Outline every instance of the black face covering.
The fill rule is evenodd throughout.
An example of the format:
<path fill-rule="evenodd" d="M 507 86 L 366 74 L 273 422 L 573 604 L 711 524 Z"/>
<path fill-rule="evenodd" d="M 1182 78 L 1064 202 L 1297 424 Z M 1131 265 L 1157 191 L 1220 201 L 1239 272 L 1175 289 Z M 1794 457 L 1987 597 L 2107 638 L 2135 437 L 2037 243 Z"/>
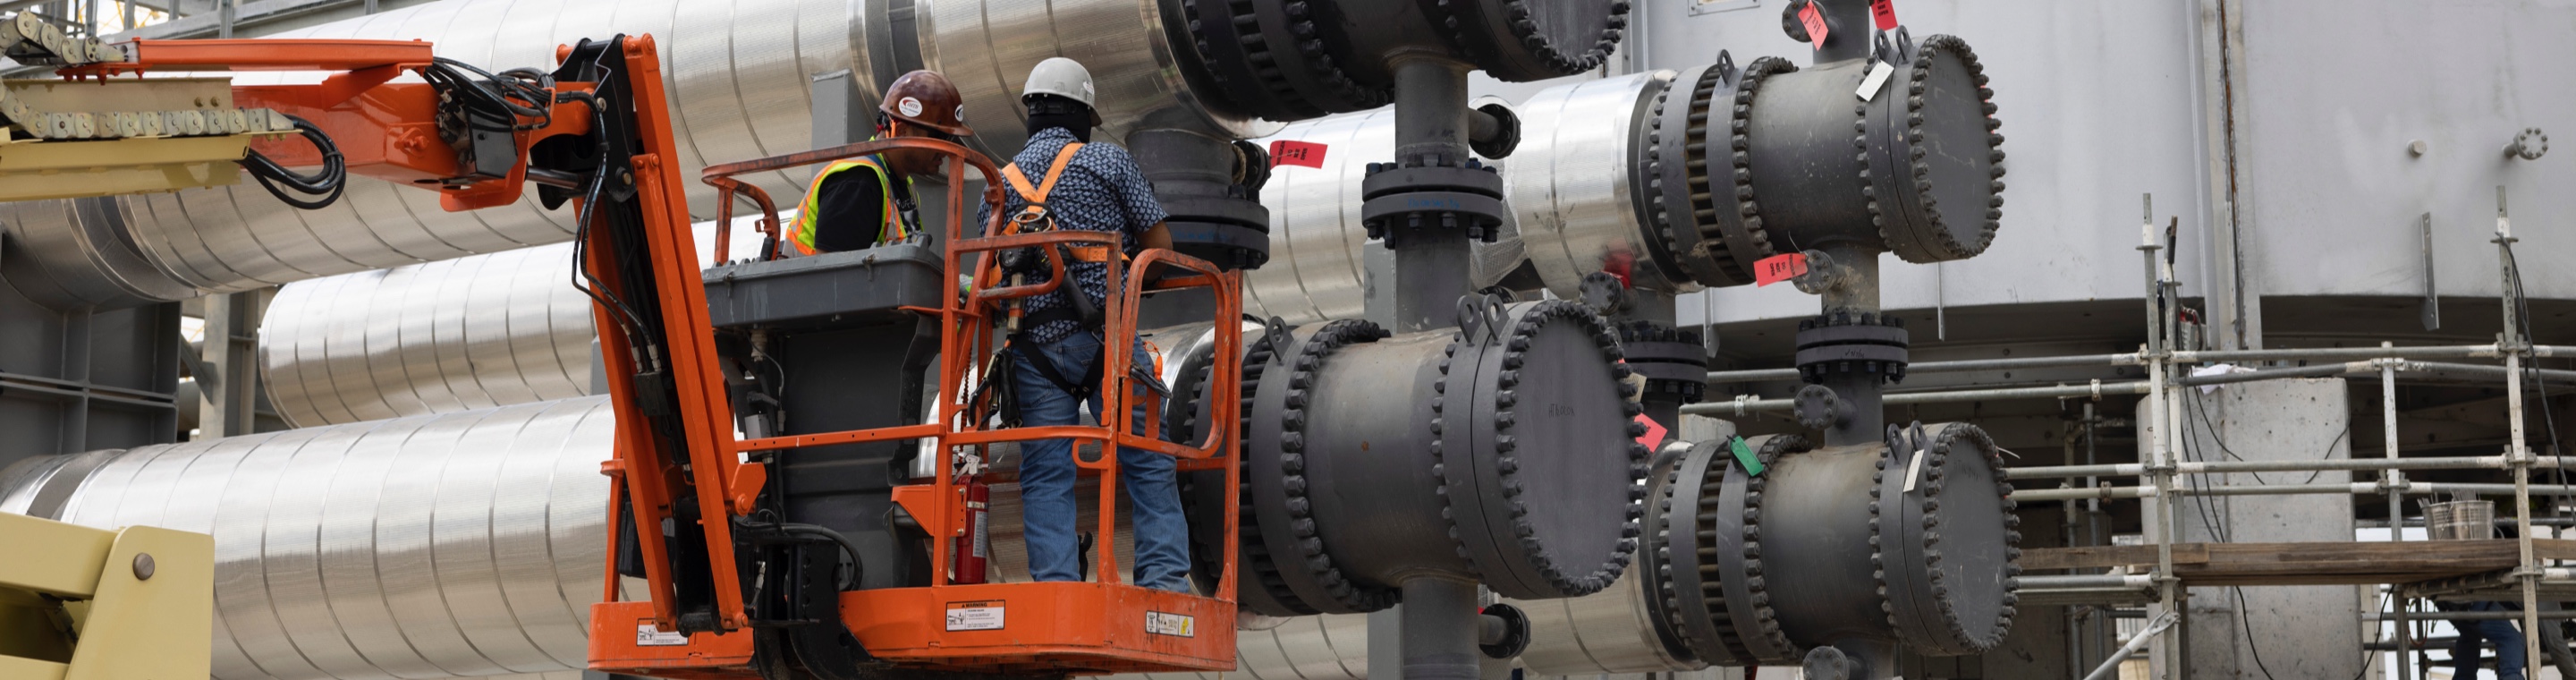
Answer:
<path fill-rule="evenodd" d="M 1078 102 L 1050 95 L 1038 95 L 1035 100 L 1028 103 L 1027 133 L 1033 136 L 1049 128 L 1064 128 L 1083 143 L 1090 143 L 1092 112 Z"/>

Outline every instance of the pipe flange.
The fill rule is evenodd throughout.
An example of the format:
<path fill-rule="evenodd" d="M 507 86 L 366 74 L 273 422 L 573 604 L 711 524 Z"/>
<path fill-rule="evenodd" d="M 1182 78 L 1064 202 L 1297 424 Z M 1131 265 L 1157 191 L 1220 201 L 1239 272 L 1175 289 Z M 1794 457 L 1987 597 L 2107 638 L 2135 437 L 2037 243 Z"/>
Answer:
<path fill-rule="evenodd" d="M 1478 106 L 1474 110 L 1492 118 L 1495 122 L 1496 132 L 1492 137 L 1482 140 L 1470 139 L 1470 149 L 1477 155 L 1490 159 L 1505 159 L 1517 150 L 1523 139 L 1523 124 L 1517 112 L 1509 105 L 1498 101 Z"/>
<path fill-rule="evenodd" d="M 1337 2 L 1250 2 L 1233 0 L 1234 6 L 1253 5 L 1259 36 L 1270 60 L 1254 59 L 1253 66 L 1266 88 L 1286 99 L 1306 102 L 1328 114 L 1364 110 L 1384 106 L 1392 101 L 1392 89 L 1364 87 L 1342 68 L 1340 59 L 1348 57 L 1350 40 L 1340 31 L 1345 22 Z M 1290 48 L 1294 54 L 1283 54 L 1270 46 Z M 1244 26 L 1243 15 L 1238 14 L 1236 26 Z"/>
<path fill-rule="evenodd" d="M 1289 585 L 1259 521 L 1251 473 L 1239 479 L 1238 500 L 1239 561 L 1238 600 L 1244 609 L 1271 616 L 1292 616 L 1318 614 L 1322 611 L 1308 603 Z M 1286 326 L 1272 328 L 1257 339 L 1247 337 L 1247 351 L 1242 363 L 1240 432 L 1252 432 L 1255 395 L 1267 371 L 1277 365 L 1276 346 L 1293 341 Z M 1203 592 L 1214 592 L 1223 567 L 1213 556 L 1219 554 L 1216 550 L 1193 551 L 1193 577 Z M 1193 521 L 1193 532 L 1202 546 L 1223 546 L 1222 521 Z M 1221 488 L 1183 495 L 1185 500 L 1200 498 L 1211 507 L 1223 503 Z M 1237 454 L 1250 460 L 1252 448 L 1249 436 L 1240 438 Z"/>
<path fill-rule="evenodd" d="M 1821 384 L 1829 374 L 1858 373 L 1878 376 L 1889 382 L 1902 382 L 1909 360 L 1909 336 L 1900 317 L 1867 312 L 1837 311 L 1801 321 L 1796 339 L 1799 348 L 1796 357 L 1802 379 L 1809 384 Z"/>
<path fill-rule="evenodd" d="M 2004 191 L 2000 125 L 1981 63 L 1963 39 L 1935 34 L 1920 45 L 1895 47 L 1905 77 L 1884 94 L 1858 104 L 1855 143 L 1865 160 L 1860 172 L 1871 220 L 1883 242 L 1906 262 L 1925 263 L 1971 258 L 1987 250 L 1999 228 Z M 1985 146 L 1985 154 L 1931 153 L 1935 150 L 1960 146 Z M 1899 45 L 1907 40 L 1899 31 Z"/>
<path fill-rule="evenodd" d="M 1413 240 L 1444 232 L 1463 231 L 1468 239 L 1492 243 L 1500 236 L 1502 221 L 1508 210 L 1503 201 L 1503 182 L 1494 168 L 1470 157 L 1460 166 L 1403 166 L 1396 163 L 1370 163 L 1363 184 L 1362 220 L 1370 239 L 1384 239 L 1389 247 L 1400 247 Z"/>
<path fill-rule="evenodd" d="M 1703 588 L 1721 591 L 1724 597 L 1709 597 L 1705 614 L 1711 619 L 1731 621 L 1735 637 L 1726 641 L 1730 651 L 1749 664 L 1784 665 L 1796 663 L 1804 650 L 1788 638 L 1777 619 L 1766 584 L 1763 567 L 1760 524 L 1767 474 L 1753 474 L 1739 463 L 1730 451 L 1714 450 L 1711 478 L 1703 481 L 1702 496 L 1717 500 L 1703 508 L 1696 529 L 1712 536 L 1713 561 L 1701 565 Z M 1802 435 L 1786 434 L 1749 438 L 1745 443 L 1767 473 L 1781 457 L 1814 449 Z"/>
<path fill-rule="evenodd" d="M 1686 616 L 1677 584 L 1670 518 L 1675 505 L 1678 483 L 1689 454 L 1685 451 L 1683 461 L 1677 461 L 1664 472 L 1649 491 L 1650 502 L 1643 520 L 1641 547 L 1651 562 L 1638 572 L 1645 579 L 1646 605 L 1655 619 L 1655 628 L 1668 653 L 1684 662 L 1704 661 L 1689 642 L 1692 621 L 1701 617 Z M 1685 552 L 1696 558 L 1696 543 L 1685 542 Z M 1689 497 L 1696 499 L 1695 484 Z"/>
<path fill-rule="evenodd" d="M 1433 384 L 1434 395 L 1430 408 L 1433 416 L 1427 426 L 1430 439 L 1427 447 L 1432 459 L 1434 476 L 1445 482 L 1433 491 L 1441 506 L 1441 517 L 1454 554 L 1467 566 L 1471 576 L 1481 577 L 1476 556 L 1469 551 L 1458 516 L 1461 511 L 1452 500 L 1451 485 L 1447 483 L 1450 463 L 1447 458 L 1446 409 L 1453 368 L 1458 368 L 1458 354 L 1462 346 L 1470 346 L 1472 333 L 1462 331 L 1454 335 L 1443 351 L 1443 355 L 1437 365 L 1438 377 Z M 1472 395 L 1472 385 L 1468 389 Z"/>
<path fill-rule="evenodd" d="M 1707 365 L 1699 331 L 1680 329 L 1649 321 L 1632 321 L 1618 326 L 1626 361 L 1633 371 L 1644 377 L 1644 397 L 1648 399 L 1663 398 L 1675 399 L 1685 403 L 1697 403 L 1705 393 Z"/>
<path fill-rule="evenodd" d="M 1481 608 L 1480 614 L 1501 619 L 1504 629 L 1500 640 L 1489 644 L 1480 642 L 1479 649 L 1487 658 L 1502 660 L 1516 657 L 1526 650 L 1532 640 L 1530 617 L 1518 608 L 1506 603 L 1495 603 Z"/>
<path fill-rule="evenodd" d="M 1574 597 L 1597 592 L 1614 582 L 1633 558 L 1641 517 L 1649 450 L 1633 440 L 1644 432 L 1621 350 L 1606 321 L 1572 301 L 1554 300 L 1511 305 L 1501 317 L 1454 333 L 1452 364 L 1442 375 L 1443 418 L 1472 424 L 1466 428 L 1449 427 L 1439 437 L 1445 456 L 1441 472 L 1460 541 L 1487 586 L 1505 597 L 1528 600 Z M 1539 448 L 1546 456 L 1523 463 L 1522 439 L 1559 446 L 1589 441 L 1627 451 L 1618 539 L 1604 544 L 1594 522 L 1608 518 L 1549 507 L 1569 504 L 1578 509 L 1605 490 L 1611 479 L 1585 472 L 1577 451 Z M 1569 395 L 1603 394 L 1586 385 L 1595 378 L 1614 386 L 1622 427 L 1607 432 L 1589 428 L 1607 413 L 1584 413 L 1585 402 L 1568 402 Z M 1609 371 L 1597 378 L 1558 368 L 1584 350 L 1597 353 Z M 1548 408 L 1534 415 L 1523 412 L 1542 404 Z M 1549 329 L 1570 325 L 1575 335 Z"/>
<path fill-rule="evenodd" d="M 1883 614 L 1901 642 L 1930 655 L 1971 655 L 1992 650 L 2009 633 L 2017 604 L 2019 537 L 2010 486 L 2001 480 L 2001 450 L 1983 430 L 1966 423 L 1890 427 L 1887 455 L 1878 461 L 1870 494 L 1872 568 Z"/>
<path fill-rule="evenodd" d="M 1767 56 L 1754 60 L 1736 80 L 1727 120 L 1728 160 L 1722 183 L 1704 171 L 1692 176 L 1690 186 L 1693 196 L 1709 196 L 1696 207 L 1704 217 L 1700 222 L 1704 229 L 1714 228 L 1716 234 L 1704 234 L 1703 239 L 1724 238 L 1740 270 L 1751 272 L 1756 261 L 1777 254 L 1765 227 L 1752 182 L 1752 160 L 1749 133 L 1751 115 L 1761 86 L 1766 78 L 1799 70 L 1793 63 L 1778 57 Z M 1715 118 L 1714 111 L 1693 124 L 1688 137 L 1693 140 L 1708 140 L 1707 120 Z M 1714 166 L 1715 162 L 1706 162 L 1701 167 Z"/>
<path fill-rule="evenodd" d="M 1319 21 L 1313 12 L 1337 9 L 1335 3 L 1282 3 L 1253 0 L 1181 0 L 1190 40 L 1211 81 L 1246 113 L 1276 120 L 1295 120 L 1383 106 L 1392 100 L 1391 90 L 1363 86 L 1342 69 L 1334 55 L 1349 41 L 1338 31 L 1339 21 Z"/>
<path fill-rule="evenodd" d="M 1314 517 L 1305 474 L 1306 406 L 1320 368 L 1333 352 L 1348 345 L 1375 342 L 1392 334 L 1373 323 L 1355 318 L 1328 322 L 1297 344 L 1296 357 L 1288 363 L 1289 374 L 1279 416 L 1278 462 L 1289 538 L 1312 583 L 1329 596 L 1339 611 L 1362 612 L 1381 610 L 1395 603 L 1399 592 L 1393 589 L 1365 587 L 1348 578 L 1326 550 Z"/>
<path fill-rule="evenodd" d="M 1707 615 L 1712 608 L 1725 609 L 1727 592 L 1713 573 L 1724 545 L 1736 542 L 1736 537 L 1715 534 L 1704 547 L 1700 534 L 1702 520 L 1717 513 L 1721 486 L 1704 483 L 1717 459 L 1725 455 L 1729 440 L 1697 442 L 1668 476 L 1660 514 L 1651 529 L 1663 537 L 1657 570 L 1663 585 L 1658 594 L 1661 613 L 1693 658 L 1714 665 L 1740 666 L 1751 663 L 1749 652 L 1744 650 L 1733 617 Z M 1718 469 L 1718 478 L 1724 478 L 1723 468 Z M 1703 549 L 1709 560 L 1703 562 Z"/>
<path fill-rule="evenodd" d="M 1741 74 L 1729 53 L 1721 51 L 1717 63 L 1685 71 L 1656 98 L 1644 146 L 1646 175 L 1646 212 L 1656 234 L 1650 242 L 1660 244 L 1678 272 L 1703 285 L 1717 287 L 1754 283 L 1745 262 L 1740 262 L 1732 250 L 1734 246 L 1713 227 L 1716 209 L 1715 197 L 1708 196 L 1706 121 L 1722 89 L 1729 98 Z"/>
<path fill-rule="evenodd" d="M 1624 0 L 1416 0 L 1423 13 L 1468 60 L 1493 77 L 1508 82 L 1525 82 L 1578 74 L 1602 66 L 1623 36 L 1631 5 Z"/>

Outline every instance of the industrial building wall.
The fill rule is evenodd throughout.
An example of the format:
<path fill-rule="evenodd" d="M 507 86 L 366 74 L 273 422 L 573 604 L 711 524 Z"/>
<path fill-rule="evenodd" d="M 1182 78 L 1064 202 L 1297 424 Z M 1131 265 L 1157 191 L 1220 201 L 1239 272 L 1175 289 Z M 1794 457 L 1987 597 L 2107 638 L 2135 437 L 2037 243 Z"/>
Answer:
<path fill-rule="evenodd" d="M 176 437 L 177 408 L 171 395 L 177 390 L 182 344 L 177 303 L 113 310 L 55 310 L 39 305 L 5 282 L 0 282 L 0 467 L 33 456 L 164 443 Z M 12 240 L 0 236 L 0 266 L 10 265 Z"/>
<path fill-rule="evenodd" d="M 2064 2 L 2048 0 L 1909 0 L 1895 5 L 1912 34 L 1955 33 L 1974 43 L 1995 85 L 2009 172 L 2003 226 L 1991 251 L 1971 261 L 1884 269 L 1887 308 L 1905 310 L 2138 298 L 2142 295 L 2137 257 L 2142 194 L 2154 194 L 2157 224 L 2179 217 L 2183 294 L 2197 298 L 2214 290 L 2213 216 L 2232 154 L 2212 155 L 2212 134 L 2235 141 L 2233 181 L 2247 291 L 2252 296 L 2423 296 L 2421 214 L 2433 213 L 2435 277 L 2444 296 L 2495 296 L 2499 289 L 2489 233 L 2495 228 L 2495 185 L 2507 185 L 2524 253 L 2576 253 L 2576 230 L 2555 227 L 2576 219 L 2576 194 L 2554 189 L 2576 181 L 2576 168 L 2562 151 L 2534 161 L 2506 160 L 2501 150 L 2525 127 L 2576 135 L 2576 94 L 2534 67 L 2576 61 L 2576 42 L 2564 39 L 2576 7 L 2540 0 L 2440 3 L 2285 0 L 2244 3 L 2235 56 L 2235 125 L 2211 124 L 2202 22 L 2216 1 Z M 1696 0 L 1640 4 L 1647 66 L 1671 69 L 1706 62 L 1724 48 L 1743 63 L 1756 54 L 1808 59 L 1778 28 L 1782 0 Z M 1721 290 L 1712 302 L 1718 324 L 1811 315 L 1809 296 L 1776 286 Z M 2576 299 L 2576 271 L 2527 267 L 2527 289 L 2536 298 Z M 1682 303 L 1683 322 L 1700 322 L 1700 305 Z M 2412 307 L 2389 312 L 2389 323 L 2413 321 Z"/>

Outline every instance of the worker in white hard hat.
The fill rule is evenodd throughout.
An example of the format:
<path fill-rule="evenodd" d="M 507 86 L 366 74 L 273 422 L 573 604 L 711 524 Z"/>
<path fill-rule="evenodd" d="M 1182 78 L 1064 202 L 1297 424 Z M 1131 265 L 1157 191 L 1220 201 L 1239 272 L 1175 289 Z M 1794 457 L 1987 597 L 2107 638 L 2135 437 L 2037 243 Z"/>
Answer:
<path fill-rule="evenodd" d="M 1004 173 L 1008 181 L 1007 228 L 1016 231 L 1071 229 L 1119 232 L 1124 246 L 1065 247 L 1069 285 L 1026 301 L 1021 331 L 1010 338 L 1016 404 L 1023 427 L 1077 424 L 1077 405 L 1086 401 L 1097 419 L 1104 347 L 1101 313 L 1113 291 L 1106 275 L 1108 257 L 1128 258 L 1143 248 L 1171 248 L 1165 212 L 1131 155 L 1117 145 L 1090 143 L 1092 128 L 1099 123 L 1095 86 L 1086 68 L 1071 59 L 1047 58 L 1033 69 L 1022 97 L 1027 113 L 1028 142 Z M 1173 457 L 1140 449 L 1122 448 L 1119 453 L 1120 487 L 1130 496 L 1135 538 L 1135 585 L 1189 593 L 1187 530 L 1175 486 Z M 1084 577 L 1076 533 L 1075 467 L 1069 439 L 1033 441 L 1025 449 L 1020 469 L 1029 571 L 1038 581 L 1074 581 Z M 1120 350 L 1133 352 L 1133 365 L 1151 370 L 1153 359 L 1140 342 Z M 1043 283 L 1052 274 L 1044 266 L 1017 267 L 1027 283 Z M 1143 402 L 1154 394 L 1128 394 L 1142 428 Z M 1019 258 L 1033 266 L 1038 258 Z"/>

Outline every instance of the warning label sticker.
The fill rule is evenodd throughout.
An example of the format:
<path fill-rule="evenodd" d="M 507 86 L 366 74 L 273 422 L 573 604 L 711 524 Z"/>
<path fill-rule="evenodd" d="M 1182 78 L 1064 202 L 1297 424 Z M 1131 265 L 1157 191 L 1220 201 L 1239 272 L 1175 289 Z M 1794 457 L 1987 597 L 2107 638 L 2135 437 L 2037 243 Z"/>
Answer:
<path fill-rule="evenodd" d="M 946 631 L 998 630 L 1005 627 L 1005 607 L 1002 601 L 947 602 L 946 617 Z"/>
<path fill-rule="evenodd" d="M 1146 617 L 1146 630 L 1149 634 L 1185 637 L 1195 637 L 1194 617 L 1180 614 L 1148 611 Z"/>
<path fill-rule="evenodd" d="M 658 630 L 654 624 L 648 621 L 638 624 L 638 630 L 635 645 L 640 646 L 683 646 L 688 644 L 688 636 L 679 632 L 666 632 Z"/>

